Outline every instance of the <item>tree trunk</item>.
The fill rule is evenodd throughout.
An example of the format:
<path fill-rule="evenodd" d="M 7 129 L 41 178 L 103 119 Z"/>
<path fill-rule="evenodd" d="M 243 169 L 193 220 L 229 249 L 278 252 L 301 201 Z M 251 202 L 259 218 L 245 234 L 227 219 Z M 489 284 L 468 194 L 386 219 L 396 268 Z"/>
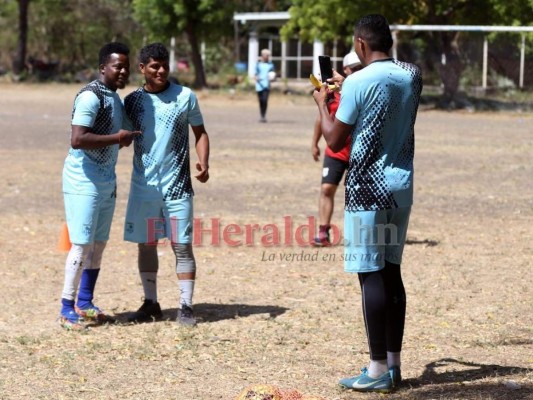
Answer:
<path fill-rule="evenodd" d="M 460 51 L 458 43 L 459 32 L 444 32 L 429 33 L 433 40 L 429 43 L 436 55 L 436 65 L 442 82 L 444 87 L 444 92 L 440 102 L 440 106 L 446 108 L 450 107 L 452 103 L 456 103 L 460 80 L 461 75 L 464 69 L 464 65 L 461 59 Z M 437 25 L 450 25 L 458 11 L 468 6 L 469 2 L 451 2 L 450 7 L 437 13 L 437 3 L 429 0 L 428 4 L 427 18 L 428 24 Z"/>
<path fill-rule="evenodd" d="M 193 22 L 188 22 L 185 30 L 186 30 L 187 35 L 190 46 L 191 46 L 192 60 L 195 70 L 195 75 L 194 88 L 203 88 L 207 87 L 206 77 L 200 52 L 198 43 L 198 39 L 195 31 Z"/>
<path fill-rule="evenodd" d="M 27 43 L 28 21 L 28 9 L 30 0 L 18 0 L 19 16 L 19 33 L 17 46 L 15 58 L 13 61 L 13 72 L 17 75 L 24 71 L 26 68 L 26 62 L 25 64 L 26 56 Z"/>
<path fill-rule="evenodd" d="M 453 100 L 458 92 L 460 79 L 464 66 L 460 56 L 460 52 L 457 44 L 458 32 L 442 32 L 441 35 L 442 52 L 445 57 L 445 64 L 439 64 L 439 71 L 444 87 L 443 100 L 447 103 Z"/>

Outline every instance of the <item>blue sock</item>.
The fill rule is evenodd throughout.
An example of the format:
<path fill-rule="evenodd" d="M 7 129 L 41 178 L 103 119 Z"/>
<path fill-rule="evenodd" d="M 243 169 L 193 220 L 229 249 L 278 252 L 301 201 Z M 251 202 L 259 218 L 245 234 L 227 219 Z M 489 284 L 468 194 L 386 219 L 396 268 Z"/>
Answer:
<path fill-rule="evenodd" d="M 92 307 L 92 302 L 93 298 L 94 290 L 100 269 L 84 269 L 81 276 L 79 293 L 78 295 L 77 306 L 82 310 Z"/>
<path fill-rule="evenodd" d="M 70 300 L 62 298 L 61 301 L 62 305 L 61 312 L 62 315 L 67 315 L 69 312 L 74 311 L 74 300 Z"/>

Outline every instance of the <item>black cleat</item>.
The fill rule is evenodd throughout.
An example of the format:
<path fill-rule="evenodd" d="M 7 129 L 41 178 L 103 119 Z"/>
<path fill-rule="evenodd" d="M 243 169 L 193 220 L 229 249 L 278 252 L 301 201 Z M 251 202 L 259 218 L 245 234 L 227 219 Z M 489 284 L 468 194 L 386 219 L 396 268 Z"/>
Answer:
<path fill-rule="evenodd" d="M 158 302 L 154 302 L 151 300 L 144 300 L 142 306 L 135 312 L 131 314 L 128 318 L 128 322 L 149 322 L 162 319 L 163 316 L 161 308 Z"/>

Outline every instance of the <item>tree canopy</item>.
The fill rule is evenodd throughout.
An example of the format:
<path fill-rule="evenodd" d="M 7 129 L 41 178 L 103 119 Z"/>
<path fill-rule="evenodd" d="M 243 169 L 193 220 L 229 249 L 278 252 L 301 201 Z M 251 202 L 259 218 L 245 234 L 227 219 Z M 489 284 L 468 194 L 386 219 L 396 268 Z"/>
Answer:
<path fill-rule="evenodd" d="M 233 37 L 233 13 L 238 11 L 245 10 L 271 11 L 287 5 L 288 1 L 271 1 L 244 0 L 228 2 L 224 0 L 132 0 L 136 19 L 145 27 L 150 38 L 166 41 L 171 37 L 185 34 L 191 47 L 191 56 L 195 69 L 195 87 L 203 87 L 207 85 L 199 44 L 202 40 L 208 43 L 216 43 L 225 37 Z"/>
<path fill-rule="evenodd" d="M 200 42 L 214 37 L 232 35 L 232 26 L 227 17 L 231 12 L 233 3 L 219 0 L 133 0 L 133 6 L 136 19 L 145 27 L 151 39 L 157 39 L 167 42 L 170 37 L 177 36 L 185 33 L 191 47 L 191 56 L 196 72 L 194 87 L 207 87 L 203 63 L 200 53 Z"/>
<path fill-rule="evenodd" d="M 360 0 L 355 2 L 350 0 L 294 0 L 292 6 L 289 10 L 291 17 L 289 21 L 282 29 L 282 36 L 286 39 L 295 35 L 306 42 L 315 39 L 324 41 L 339 40 L 351 45 L 353 40 L 354 25 L 360 17 L 374 13 L 382 14 L 393 24 L 463 25 L 531 25 L 533 21 L 533 0 L 386 0 L 378 2 L 371 0 Z M 421 32 L 419 36 L 425 36 L 428 50 L 426 62 L 438 70 L 444 85 L 444 97 L 446 102 L 451 101 L 457 93 L 460 77 L 464 68 L 459 42 L 460 32 Z M 443 54 L 446 60 L 445 66 L 440 61 Z"/>
<path fill-rule="evenodd" d="M 377 13 L 384 15 L 391 24 L 438 24 L 461 25 L 531 25 L 533 21 L 533 0 L 385 0 L 378 2 L 371 0 L 360 0 L 355 2 L 350 0 L 293 0 L 292 5 L 289 10 L 291 18 L 282 30 L 282 35 L 286 38 L 297 34 L 302 40 L 310 41 L 315 38 L 325 41 L 336 39 L 350 41 L 352 36 L 355 22 L 361 17 L 368 14 Z"/>
<path fill-rule="evenodd" d="M 96 66 L 98 50 L 103 43 L 114 40 L 121 41 L 131 46 L 133 53 L 148 41 L 161 41 L 168 44 L 173 36 L 179 40 L 195 68 L 195 86 L 202 87 L 207 85 L 199 44 L 205 41 L 211 55 L 217 55 L 216 63 L 230 63 L 234 32 L 233 16 L 235 12 L 290 11 L 291 18 L 281 31 L 284 40 L 296 36 L 309 43 L 315 38 L 324 41 L 336 40 L 351 46 L 354 24 L 362 15 L 381 12 L 392 24 L 531 25 L 533 18 L 533 0 L 384 0 L 378 2 L 374 0 L 236 0 L 231 2 L 223 0 L 93 0 L 89 2 L 62 0 L 0 0 L 0 71 L 12 66 L 15 72 L 25 67 L 24 60 L 30 57 L 50 62 L 60 62 L 62 74 Z M 444 54 L 449 62 L 446 70 L 440 71 L 444 84 L 451 94 L 456 90 L 459 76 L 463 68 L 460 57 L 460 34 L 456 32 L 425 32 L 418 35 L 423 37 L 427 62 L 438 68 L 440 57 Z M 27 19 L 27 24 L 21 23 L 21 15 Z"/>
<path fill-rule="evenodd" d="M 140 42 L 142 38 L 139 25 L 133 18 L 129 0 L 93 0 L 89 2 L 75 2 L 64 0 L 29 0 L 27 19 L 28 32 L 27 39 L 28 43 L 27 50 L 28 58 L 33 58 L 48 62 L 61 62 L 63 72 L 73 72 L 85 68 L 97 68 L 98 49 L 106 42 L 114 40 L 121 41 L 131 46 Z M 2 44 L 3 56 L 1 62 L 7 64 L 5 56 L 13 57 L 17 49 L 17 28 L 18 11 L 17 6 L 20 1 L 6 0 L 0 0 L 0 40 Z"/>

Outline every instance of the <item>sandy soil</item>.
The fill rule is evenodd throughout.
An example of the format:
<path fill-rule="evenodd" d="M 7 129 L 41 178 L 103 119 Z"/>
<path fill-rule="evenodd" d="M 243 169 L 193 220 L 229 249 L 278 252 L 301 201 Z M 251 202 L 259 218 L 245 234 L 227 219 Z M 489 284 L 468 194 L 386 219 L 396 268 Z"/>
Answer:
<path fill-rule="evenodd" d="M 0 399 L 232 399 L 249 384 L 267 383 L 330 399 L 376 399 L 382 396 L 351 393 L 337 387 L 338 379 L 356 373 L 368 359 L 357 278 L 342 271 L 342 247 L 319 249 L 298 245 L 294 236 L 290 246 L 283 225 L 290 217 L 294 232 L 317 214 L 321 164 L 313 162 L 309 148 L 315 109 L 311 97 L 272 95 L 267 124 L 258 124 L 258 107 L 253 94 L 199 93 L 212 148 L 210 182 L 196 185 L 195 214 L 205 231 L 195 249 L 199 269 L 194 306 L 201 323 L 194 329 L 183 329 L 174 324 L 178 294 L 171 249 L 160 245 L 159 297 L 167 321 L 137 325 L 125 324 L 126 315 L 141 305 L 142 289 L 137 274 L 135 245 L 121 240 L 131 165 L 132 149 L 122 150 L 117 168 L 119 189 L 115 218 L 96 293 L 96 302 L 123 323 L 93 328 L 84 333 L 66 332 L 56 324 L 66 255 L 55 248 L 64 217 L 61 188 L 61 171 L 68 144 L 71 103 L 79 87 L 64 85 L 0 85 L 0 225 Z M 390 399 L 533 399 L 532 224 L 532 193 L 533 115 L 520 113 L 451 113 L 421 110 L 417 123 L 415 204 L 402 269 L 408 297 L 408 311 L 402 371 L 406 382 Z M 232 223 L 239 226 L 276 224 L 282 233 L 280 246 L 264 247 L 257 231 L 253 243 L 233 245 L 223 238 L 223 229 Z M 343 190 L 339 190 L 333 222 L 342 227 Z M 220 244 L 216 243 L 212 220 L 220 221 Z M 243 234 L 229 237 L 246 242 Z"/>

